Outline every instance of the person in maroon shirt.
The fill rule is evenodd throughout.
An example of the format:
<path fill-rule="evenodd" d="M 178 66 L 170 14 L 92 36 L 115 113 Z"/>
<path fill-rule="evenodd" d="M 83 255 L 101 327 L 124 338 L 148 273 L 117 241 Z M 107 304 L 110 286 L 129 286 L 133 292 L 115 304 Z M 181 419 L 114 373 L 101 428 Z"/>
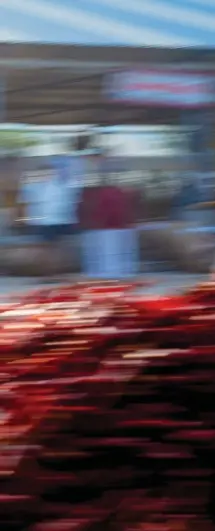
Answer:
<path fill-rule="evenodd" d="M 80 239 L 82 271 L 85 274 L 89 277 L 94 278 L 99 278 L 99 271 L 98 269 L 99 265 L 98 244 L 96 240 L 97 233 L 95 219 L 94 210 L 96 191 L 96 187 L 84 187 L 81 194 L 79 203 L 77 216 L 80 230 Z"/>
<path fill-rule="evenodd" d="M 105 165 L 105 158 L 99 159 L 103 169 L 99 184 L 96 186 L 83 190 L 81 201 L 79 207 L 79 219 L 82 232 L 83 266 L 84 271 L 89 276 L 101 278 L 122 278 L 136 274 L 137 254 L 136 229 L 135 225 L 136 219 L 136 213 L 132 194 L 120 186 L 110 183 L 110 177 L 104 169 Z"/>

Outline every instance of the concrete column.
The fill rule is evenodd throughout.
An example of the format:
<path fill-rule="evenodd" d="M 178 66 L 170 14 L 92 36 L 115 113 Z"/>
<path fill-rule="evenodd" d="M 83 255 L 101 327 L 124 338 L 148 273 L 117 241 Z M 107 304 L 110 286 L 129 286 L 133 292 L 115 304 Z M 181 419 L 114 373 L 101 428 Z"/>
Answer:
<path fill-rule="evenodd" d="M 4 123 L 7 121 L 6 104 L 6 80 L 4 79 L 3 81 L 3 78 L 0 82 L 0 123 Z"/>
<path fill-rule="evenodd" d="M 193 132 L 191 132 L 190 139 L 190 157 L 191 165 L 195 167 L 197 171 L 208 171 L 213 169 L 213 159 L 212 152 L 210 147 L 211 143 L 212 128 L 211 111 L 209 110 L 200 109 L 198 110 L 183 110 L 181 114 L 181 124 L 188 127 L 193 128 Z"/>

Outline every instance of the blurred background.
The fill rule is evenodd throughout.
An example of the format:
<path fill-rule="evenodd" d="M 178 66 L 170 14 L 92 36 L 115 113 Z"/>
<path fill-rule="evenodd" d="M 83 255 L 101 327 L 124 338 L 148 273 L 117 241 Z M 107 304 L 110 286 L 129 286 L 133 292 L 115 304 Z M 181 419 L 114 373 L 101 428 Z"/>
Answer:
<path fill-rule="evenodd" d="M 83 246 L 90 242 L 91 247 L 103 244 L 89 239 L 91 228 L 95 231 L 124 229 L 133 228 L 132 246 L 127 243 L 127 253 L 134 253 L 134 230 L 136 250 L 134 274 L 163 273 L 172 274 L 207 275 L 213 268 L 214 242 L 214 203 L 215 197 L 214 144 L 215 117 L 214 110 L 215 6 L 210 2 L 190 1 L 186 2 L 157 0 L 151 4 L 137 1 L 131 6 L 126 2 L 99 0 L 73 2 L 72 6 L 65 0 L 61 2 L 10 1 L 1 3 L 0 54 L 1 73 L 0 110 L 1 241 L 0 270 L 3 276 L 47 277 L 52 267 L 54 275 L 89 275 L 85 262 L 91 258 L 83 255 Z M 95 213 L 101 199 L 85 199 L 84 220 L 91 207 L 91 218 L 83 224 L 80 209 L 84 190 L 107 187 L 134 194 L 138 201 L 128 205 L 133 212 L 128 221 L 125 217 L 113 225 L 113 214 L 107 222 L 108 201 L 95 227 Z M 107 239 L 106 250 L 100 246 L 100 255 L 115 253 L 113 239 Z M 56 189 L 49 192 L 45 183 L 51 177 Z M 122 271 L 117 269 L 114 276 L 121 276 Z M 94 276 L 101 277 L 100 273 L 94 268 Z"/>
<path fill-rule="evenodd" d="M 213 531 L 215 518 L 214 413 L 214 283 L 200 282 L 215 272 L 215 0 L 33 0 L 0 0 L 0 305 L 1 309 L 0 360 L 0 520 L 4 531 L 95 530 Z M 174 297 L 174 290 L 182 292 L 193 285 L 194 289 Z M 44 284 L 52 289 L 39 289 Z M 88 278 L 99 282 L 90 284 Z"/>

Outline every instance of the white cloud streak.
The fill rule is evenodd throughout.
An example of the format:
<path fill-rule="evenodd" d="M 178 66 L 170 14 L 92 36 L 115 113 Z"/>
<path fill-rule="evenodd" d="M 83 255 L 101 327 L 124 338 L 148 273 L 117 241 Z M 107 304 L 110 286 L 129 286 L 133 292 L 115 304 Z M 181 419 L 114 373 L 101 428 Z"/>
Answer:
<path fill-rule="evenodd" d="M 103 36 L 110 38 L 110 43 L 118 44 L 159 46 L 173 46 L 200 45 L 200 42 L 194 42 L 189 39 L 175 36 L 173 31 L 172 35 L 161 30 L 155 30 L 151 29 L 146 25 L 141 28 L 131 24 L 123 22 L 116 22 L 111 17 L 103 16 L 81 9 L 71 7 L 67 8 L 61 5 L 57 6 L 42 0 L 0 0 L 0 6 L 20 12 L 26 15 L 30 15 L 49 22 L 53 22 L 64 27 L 71 28 L 71 43 L 72 41 L 72 29 L 77 32 L 77 30 L 83 33 L 83 44 L 85 41 L 84 34 L 85 30 L 97 36 L 101 36 L 101 43 Z M 159 11 L 153 7 L 155 2 L 148 3 L 143 0 L 137 2 L 137 0 L 132 0 L 130 11 L 134 11 L 140 8 L 148 5 L 152 12 L 157 13 L 161 18 L 165 15 L 160 7 Z M 130 0 L 119 0 L 118 5 L 124 5 L 126 10 L 130 4 Z M 114 4 L 116 7 L 118 3 L 112 0 L 106 1 L 107 5 Z"/>
<path fill-rule="evenodd" d="M 28 41 L 33 40 L 33 37 L 24 33 L 18 32 L 17 31 L 10 28 L 2 27 L 0 27 L 0 42 L 24 42 Z"/>
<path fill-rule="evenodd" d="M 154 0 L 153 1 L 143 0 L 94 0 L 100 5 L 112 6 L 113 7 L 118 8 L 125 12 L 138 15 L 153 16 L 160 20 L 162 27 L 162 21 L 173 23 L 180 23 L 184 26 L 187 26 L 191 28 L 201 29 L 209 31 L 215 31 L 215 15 L 214 17 L 207 13 L 181 6 L 179 7 L 175 5 L 173 1 L 169 2 Z M 212 5 L 215 9 L 215 0 L 212 0 Z M 203 5 L 204 0 L 197 0 L 201 1 Z"/>

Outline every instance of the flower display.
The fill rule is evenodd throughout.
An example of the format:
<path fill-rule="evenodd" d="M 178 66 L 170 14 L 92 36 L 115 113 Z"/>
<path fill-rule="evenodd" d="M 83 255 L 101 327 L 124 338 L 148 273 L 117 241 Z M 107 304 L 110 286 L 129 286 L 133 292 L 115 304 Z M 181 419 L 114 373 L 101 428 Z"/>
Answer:
<path fill-rule="evenodd" d="M 26 531 L 96 531 L 102 529 L 113 531 L 153 531 L 212 530 L 214 525 L 215 469 L 214 465 L 215 445 L 215 337 L 214 320 L 215 286 L 211 284 L 200 286 L 182 296 L 152 299 L 133 294 L 134 285 L 113 283 L 83 283 L 31 293 L 12 304 L 6 303 L 0 308 L 0 442 L 0 522 L 3 529 Z"/>

